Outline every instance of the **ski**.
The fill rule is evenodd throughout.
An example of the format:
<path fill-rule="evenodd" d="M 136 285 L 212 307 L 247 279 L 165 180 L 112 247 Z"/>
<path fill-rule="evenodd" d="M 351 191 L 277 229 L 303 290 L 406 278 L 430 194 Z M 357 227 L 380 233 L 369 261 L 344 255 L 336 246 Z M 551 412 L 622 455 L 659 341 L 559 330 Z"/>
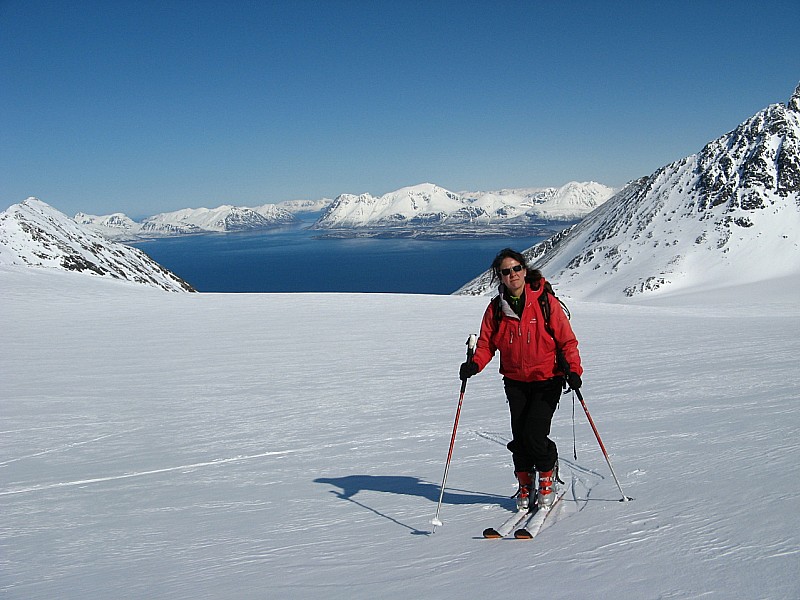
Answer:
<path fill-rule="evenodd" d="M 531 516 L 531 511 L 527 509 L 516 511 L 504 522 L 497 528 L 488 528 L 483 531 L 483 537 L 487 539 L 496 539 L 506 537 L 527 519 Z"/>
<path fill-rule="evenodd" d="M 554 502 L 549 509 L 544 510 L 540 509 L 535 512 L 524 526 L 514 532 L 514 538 L 519 539 L 532 539 L 540 533 L 548 517 L 556 508 L 564 496 L 566 490 L 559 492 Z"/>

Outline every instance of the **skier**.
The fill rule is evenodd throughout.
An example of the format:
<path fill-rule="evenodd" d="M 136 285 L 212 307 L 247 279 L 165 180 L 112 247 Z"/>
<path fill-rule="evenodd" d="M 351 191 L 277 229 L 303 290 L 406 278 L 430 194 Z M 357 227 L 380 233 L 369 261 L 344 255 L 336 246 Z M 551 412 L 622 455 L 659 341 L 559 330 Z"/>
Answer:
<path fill-rule="evenodd" d="M 499 349 L 500 367 L 510 411 L 512 439 L 507 448 L 512 452 L 516 477 L 518 481 L 517 506 L 519 510 L 528 510 L 536 471 L 539 475 L 537 502 L 539 509 L 549 509 L 555 498 L 553 483 L 557 473 L 557 446 L 549 437 L 552 417 L 560 399 L 565 379 L 572 389 L 580 389 L 582 370 L 577 340 L 559 301 L 552 295 L 552 289 L 538 270 L 529 270 L 525 256 L 507 247 L 498 253 L 491 266 L 494 281 L 499 281 L 498 296 L 491 301 L 484 314 L 474 356 L 460 366 L 460 379 L 466 380 L 484 369 Z"/>

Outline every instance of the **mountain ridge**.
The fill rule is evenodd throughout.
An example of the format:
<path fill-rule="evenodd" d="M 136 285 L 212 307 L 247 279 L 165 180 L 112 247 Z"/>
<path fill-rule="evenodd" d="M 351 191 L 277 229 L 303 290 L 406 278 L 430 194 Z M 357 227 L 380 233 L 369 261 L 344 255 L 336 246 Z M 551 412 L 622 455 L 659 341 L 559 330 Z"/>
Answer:
<path fill-rule="evenodd" d="M 76 272 L 137 283 L 175 292 L 195 292 L 191 285 L 154 261 L 141 250 L 111 241 L 76 222 L 39 199 L 31 197 L 19 204 L 13 205 L 0 214 L 0 266 L 51 269 Z"/>
<path fill-rule="evenodd" d="M 229 205 L 224 205 L 214 208 L 190 208 L 154 215 L 137 222 L 122 213 L 101 216 L 79 213 L 75 215 L 74 220 L 108 239 L 121 240 L 132 240 L 150 237 L 166 237 L 214 232 L 219 233 L 263 230 L 293 224 L 297 219 L 290 211 L 275 204 L 267 204 L 253 208 Z M 303 210 L 302 205 L 298 204 L 298 212 Z"/>
<path fill-rule="evenodd" d="M 570 182 L 559 188 L 522 188 L 483 192 L 453 192 L 432 183 L 426 183 L 405 187 L 378 197 L 367 194 L 342 194 L 333 201 L 313 227 L 317 229 L 352 229 L 406 227 L 445 227 L 467 225 L 528 225 L 546 220 L 578 220 L 608 199 L 613 193 L 613 189 L 595 182 Z"/>
<path fill-rule="evenodd" d="M 368 193 L 356 194 L 341 194 L 334 199 L 306 200 L 292 200 L 250 208 L 226 204 L 215 208 L 188 208 L 149 216 L 138 222 L 123 213 L 104 215 L 75 214 L 75 221 L 108 238 L 119 241 L 132 241 L 144 238 L 167 237 L 216 232 L 256 231 L 296 224 L 297 214 L 315 212 L 323 213 L 311 228 L 335 233 L 327 236 L 363 235 L 363 230 L 372 229 L 382 231 L 403 229 L 406 237 L 414 237 L 422 228 L 427 236 L 435 229 L 445 238 L 453 229 L 471 227 L 468 236 L 494 235 L 501 226 L 503 235 L 513 234 L 516 228 L 522 236 L 524 227 L 540 227 L 543 221 L 570 221 L 582 218 L 614 193 L 613 188 L 594 182 L 570 182 L 560 187 L 506 188 L 494 191 L 454 192 L 432 183 L 425 183 L 409 186 L 375 197 Z"/>
<path fill-rule="evenodd" d="M 800 273 L 800 250 L 795 232 L 800 228 L 800 84 L 786 104 L 771 104 L 728 133 L 706 144 L 699 152 L 658 169 L 652 174 L 631 183 L 576 225 L 523 252 L 531 263 L 572 297 L 613 301 L 645 295 L 673 293 L 701 285 L 721 286 Z M 491 276 L 486 271 L 454 293 L 459 294 L 487 294 L 492 291 Z"/>

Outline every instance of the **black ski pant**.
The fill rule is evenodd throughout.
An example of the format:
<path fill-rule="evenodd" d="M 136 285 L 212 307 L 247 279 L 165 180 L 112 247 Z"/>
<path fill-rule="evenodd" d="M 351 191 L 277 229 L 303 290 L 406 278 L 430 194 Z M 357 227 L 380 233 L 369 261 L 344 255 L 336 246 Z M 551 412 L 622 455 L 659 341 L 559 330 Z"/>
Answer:
<path fill-rule="evenodd" d="M 557 446 L 549 437 L 552 418 L 562 393 L 562 378 L 556 378 L 544 381 L 522 382 L 504 378 L 505 391 L 510 409 L 511 425 L 513 439 L 508 445 L 508 449 L 512 452 L 515 471 L 549 471 L 553 469 L 558 457 Z"/>

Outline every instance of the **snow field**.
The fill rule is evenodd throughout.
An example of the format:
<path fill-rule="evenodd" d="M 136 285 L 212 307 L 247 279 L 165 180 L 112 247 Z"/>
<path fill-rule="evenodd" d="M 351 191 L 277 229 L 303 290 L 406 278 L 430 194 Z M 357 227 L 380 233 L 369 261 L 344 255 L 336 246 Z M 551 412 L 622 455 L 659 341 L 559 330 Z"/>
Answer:
<path fill-rule="evenodd" d="M 511 592 L 519 582 L 551 582 L 550 598 L 795 598 L 800 594 L 798 429 L 796 399 L 800 320 L 796 291 L 782 282 L 767 298 L 720 292 L 713 303 L 700 296 L 663 297 L 649 305 L 615 305 L 568 301 L 586 369 L 584 395 L 630 503 L 623 503 L 579 404 L 575 405 L 577 460 L 572 457 L 572 398 L 565 396 L 553 422 L 569 492 L 556 520 L 532 542 L 477 540 L 483 528 L 502 522 L 515 489 L 507 443 L 508 419 L 496 362 L 468 383 L 441 519 L 445 525 L 430 533 L 458 398 L 458 372 L 468 334 L 476 332 L 487 298 L 349 294 L 174 294 L 79 275 L 3 269 L 0 273 L 0 354 L 4 375 L 0 383 L 0 593 L 7 598 L 484 598 Z"/>

